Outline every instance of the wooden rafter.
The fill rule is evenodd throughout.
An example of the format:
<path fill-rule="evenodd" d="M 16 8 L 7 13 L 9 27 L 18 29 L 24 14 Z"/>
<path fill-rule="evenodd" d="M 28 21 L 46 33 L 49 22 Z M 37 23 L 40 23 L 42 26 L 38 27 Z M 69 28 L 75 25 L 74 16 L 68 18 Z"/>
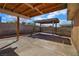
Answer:
<path fill-rule="evenodd" d="M 3 8 L 3 10 L 6 6 L 6 3 L 4 3 Z"/>
<path fill-rule="evenodd" d="M 27 3 L 26 5 L 35 10 L 41 14 L 42 14 L 44 13 L 40 11 L 37 7 L 33 7 L 32 5 Z"/>
<path fill-rule="evenodd" d="M 22 5 L 18 5 L 17 8 L 16 8 L 13 10 L 20 13 L 24 13 L 22 12 L 26 11 L 27 8 L 25 4 L 20 4 Z M 20 9 L 21 9 L 21 10 L 20 11 Z"/>
<path fill-rule="evenodd" d="M 38 8 L 42 6 L 46 6 L 47 3 L 42 3 L 40 4 L 35 6 L 34 8 Z"/>
<path fill-rule="evenodd" d="M 19 14 L 18 13 L 5 9 L 0 9 L 1 14 L 2 13 L 5 13 L 10 15 L 17 16 L 25 18 L 30 18 L 27 16 L 23 16 L 25 15 Z"/>
<path fill-rule="evenodd" d="M 20 6 L 22 5 L 20 4 L 16 5 L 13 9 L 13 11 L 16 11 L 14 10 Z"/>
<path fill-rule="evenodd" d="M 45 12 L 46 11 L 46 12 L 52 10 L 55 11 L 55 9 L 57 9 L 57 8 L 61 9 L 62 7 L 61 7 L 64 4 L 56 5 L 55 7 L 49 7 L 48 9 L 44 9 L 40 11 Z M 60 7 L 61 7 L 61 8 Z"/>
<path fill-rule="evenodd" d="M 50 7 L 56 7 L 54 6 L 59 4 L 60 3 L 56 4 L 58 3 L 53 4 L 55 3 L 49 3 L 51 4 L 47 3 L 43 3 L 34 7 L 39 8 L 39 10 Z"/>
<path fill-rule="evenodd" d="M 1 9 L 0 7 L 0 12 L 6 13 L 9 14 L 16 16 L 22 17 L 26 18 L 30 16 L 31 17 L 39 15 L 46 13 L 51 12 L 58 10 L 65 9 L 65 7 L 66 9 L 65 4 L 60 3 L 56 4 L 58 3 L 53 4 L 45 3 L 36 4 L 34 3 L 35 4 L 27 3 L 21 3 L 14 5 L 16 4 L 13 4 L 9 3 L 11 4 L 7 3 L 5 4 L 3 4 L 2 7 L 0 5 Z M 21 7 L 23 7 L 22 11 L 21 8 Z M 26 5 L 25 6 L 25 7 L 22 6 Z M 6 6 L 6 4 L 7 4 L 7 5 Z M 25 5 L 22 5 L 23 4 Z"/>
<path fill-rule="evenodd" d="M 33 10 L 31 9 L 27 10 L 29 11 L 25 11 L 21 14 L 25 14 L 30 12 L 31 11 Z"/>
<path fill-rule="evenodd" d="M 21 3 L 21 5 L 17 5 L 14 9 L 14 11 L 22 5 Z"/>
<path fill-rule="evenodd" d="M 36 12 L 34 13 L 30 13 L 29 16 L 39 15 L 41 13 Z"/>

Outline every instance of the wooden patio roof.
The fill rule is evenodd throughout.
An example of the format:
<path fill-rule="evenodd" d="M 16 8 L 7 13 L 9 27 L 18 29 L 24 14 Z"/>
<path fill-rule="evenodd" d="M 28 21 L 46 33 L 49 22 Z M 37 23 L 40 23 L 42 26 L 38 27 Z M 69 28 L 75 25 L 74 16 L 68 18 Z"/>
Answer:
<path fill-rule="evenodd" d="M 6 13 L 11 15 L 23 17 L 28 18 L 36 16 L 47 13 L 59 10 L 67 8 L 67 4 L 63 3 L 0 3 L 0 12 L 2 13 Z"/>
<path fill-rule="evenodd" d="M 51 19 L 41 20 L 35 21 L 35 23 L 39 23 L 43 24 L 50 23 L 59 23 L 59 19 L 57 18 L 53 18 Z"/>
<path fill-rule="evenodd" d="M 19 28 L 20 24 L 20 17 L 27 18 L 29 18 L 40 15 L 51 12 L 63 9 L 67 8 L 67 4 L 63 3 L 0 3 L 0 12 L 3 13 L 9 14 L 17 17 L 16 26 L 16 30 L 17 40 L 16 40 L 17 42 L 19 40 L 19 36 L 20 30 L 19 31 L 20 26 Z M 56 24 L 57 24 L 57 23 L 56 22 Z"/>

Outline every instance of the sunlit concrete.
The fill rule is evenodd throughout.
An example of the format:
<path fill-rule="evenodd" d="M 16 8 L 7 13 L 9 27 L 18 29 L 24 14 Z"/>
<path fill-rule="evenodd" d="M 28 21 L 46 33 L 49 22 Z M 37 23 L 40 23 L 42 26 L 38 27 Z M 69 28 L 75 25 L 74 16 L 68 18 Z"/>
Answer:
<path fill-rule="evenodd" d="M 15 49 L 15 51 L 18 55 L 23 56 L 59 56 L 62 55 L 60 56 L 68 55 L 66 56 L 72 55 L 70 56 L 74 55 L 77 55 L 76 51 L 73 45 L 68 45 L 64 44 L 51 41 L 49 41 L 41 39 L 28 37 L 26 35 L 24 36 L 20 36 L 20 40 L 8 46 L 8 44 L 12 43 L 12 42 L 16 41 L 16 37 L 7 38 L 1 39 L 0 40 L 0 48 L 4 49 L 11 47 L 12 48 L 17 47 L 17 49 Z M 6 47 L 4 47 L 4 46 L 5 46 Z M 3 47 L 3 48 L 2 48 L 2 47 Z"/>

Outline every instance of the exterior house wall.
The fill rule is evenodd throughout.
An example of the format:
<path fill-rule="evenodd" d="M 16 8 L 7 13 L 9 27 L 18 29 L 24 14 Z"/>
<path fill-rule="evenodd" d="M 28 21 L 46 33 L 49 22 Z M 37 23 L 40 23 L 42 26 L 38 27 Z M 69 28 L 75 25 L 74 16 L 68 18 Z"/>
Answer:
<path fill-rule="evenodd" d="M 75 47 L 78 52 L 79 55 L 79 3 L 69 3 L 68 6 L 68 18 L 69 20 L 73 20 L 74 22 L 72 31 L 71 35 L 72 41 Z"/>
<path fill-rule="evenodd" d="M 79 14 L 78 14 L 75 19 L 74 22 L 73 28 L 72 31 L 72 41 L 74 45 L 78 52 L 79 55 Z"/>

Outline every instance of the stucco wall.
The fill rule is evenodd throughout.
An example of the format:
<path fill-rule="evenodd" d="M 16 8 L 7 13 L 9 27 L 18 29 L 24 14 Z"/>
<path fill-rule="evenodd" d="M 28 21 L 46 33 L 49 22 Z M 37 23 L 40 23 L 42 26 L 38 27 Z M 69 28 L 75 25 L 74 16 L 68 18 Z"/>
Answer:
<path fill-rule="evenodd" d="M 72 40 L 74 44 L 76 49 L 77 49 L 79 55 L 79 14 L 77 15 L 76 16 L 76 17 L 74 21 L 74 25 L 72 31 Z"/>

